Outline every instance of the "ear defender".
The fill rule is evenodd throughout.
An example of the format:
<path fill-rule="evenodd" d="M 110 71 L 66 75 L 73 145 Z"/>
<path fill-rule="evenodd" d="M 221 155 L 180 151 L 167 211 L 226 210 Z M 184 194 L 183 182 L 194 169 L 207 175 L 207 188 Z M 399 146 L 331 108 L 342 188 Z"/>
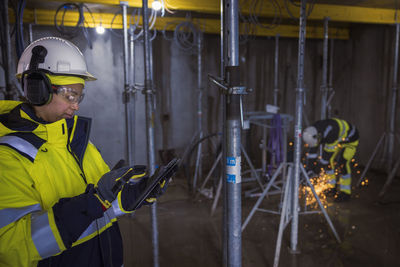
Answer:
<path fill-rule="evenodd" d="M 41 106 L 46 104 L 50 102 L 52 98 L 52 87 L 50 81 L 43 71 L 38 68 L 39 63 L 44 63 L 45 58 L 47 54 L 47 49 L 39 44 L 32 49 L 32 54 L 28 70 L 22 73 L 22 85 L 24 92 L 25 96 L 30 103 L 37 106 Z"/>

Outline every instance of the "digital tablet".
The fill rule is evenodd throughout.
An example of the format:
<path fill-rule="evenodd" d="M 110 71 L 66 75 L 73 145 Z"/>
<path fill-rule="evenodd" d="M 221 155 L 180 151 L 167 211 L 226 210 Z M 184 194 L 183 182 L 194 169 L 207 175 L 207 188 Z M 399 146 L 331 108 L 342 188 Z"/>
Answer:
<path fill-rule="evenodd" d="M 149 177 L 145 188 L 133 204 L 131 208 L 128 209 L 133 210 L 134 210 L 138 208 L 142 203 L 151 193 L 157 186 L 161 180 L 165 179 L 168 184 L 169 180 L 173 174 L 177 171 L 178 167 L 179 159 L 175 158 L 168 163 L 168 164 L 157 169 L 154 174 L 150 177 Z"/>

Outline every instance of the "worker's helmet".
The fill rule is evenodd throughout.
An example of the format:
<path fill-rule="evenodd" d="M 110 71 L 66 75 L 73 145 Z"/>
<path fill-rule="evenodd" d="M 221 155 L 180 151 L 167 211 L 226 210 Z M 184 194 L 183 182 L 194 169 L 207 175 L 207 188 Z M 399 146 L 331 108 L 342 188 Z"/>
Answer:
<path fill-rule="evenodd" d="M 43 61 L 37 63 L 37 70 L 48 72 L 54 75 L 70 75 L 82 77 L 85 80 L 97 80 L 94 76 L 87 71 L 87 66 L 83 55 L 79 48 L 72 43 L 64 39 L 56 37 L 44 37 L 32 42 L 24 51 L 19 60 L 16 74 L 17 78 L 21 78 L 23 73 L 35 67 L 30 65 L 32 57 L 32 51 L 34 47 L 41 46 L 47 50 L 47 55 L 44 56 Z"/>
<path fill-rule="evenodd" d="M 80 77 L 87 81 L 96 80 L 94 76 L 87 71 L 87 66 L 83 55 L 77 46 L 66 40 L 56 37 L 45 37 L 32 42 L 24 51 L 18 63 L 17 72 L 16 76 L 21 79 L 21 81 L 25 96 L 31 104 L 38 105 L 43 105 L 49 102 L 53 91 L 49 80 L 45 74 L 57 75 L 76 76 Z"/>
<path fill-rule="evenodd" d="M 308 126 L 310 127 L 305 128 L 302 135 L 303 139 L 303 141 L 311 147 L 313 147 L 318 146 L 319 142 L 319 138 L 317 129 L 313 126 Z"/>

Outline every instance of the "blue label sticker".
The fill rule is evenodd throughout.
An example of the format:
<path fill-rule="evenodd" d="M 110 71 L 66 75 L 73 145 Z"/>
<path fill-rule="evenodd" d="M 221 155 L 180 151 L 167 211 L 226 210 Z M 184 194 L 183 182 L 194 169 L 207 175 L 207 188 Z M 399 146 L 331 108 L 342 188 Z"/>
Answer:
<path fill-rule="evenodd" d="M 227 174 L 227 182 L 234 183 L 236 183 L 236 175 L 231 174 Z"/>
<path fill-rule="evenodd" d="M 236 165 L 236 161 L 235 157 L 227 157 L 227 165 L 230 166 L 235 166 Z"/>

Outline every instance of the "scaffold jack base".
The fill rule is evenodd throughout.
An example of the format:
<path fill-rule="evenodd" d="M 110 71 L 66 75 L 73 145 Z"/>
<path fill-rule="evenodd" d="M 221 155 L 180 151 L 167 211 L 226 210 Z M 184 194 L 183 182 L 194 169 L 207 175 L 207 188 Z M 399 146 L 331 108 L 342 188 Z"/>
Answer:
<path fill-rule="evenodd" d="M 341 243 L 340 238 L 316 192 L 303 166 L 300 164 L 300 168 L 302 180 L 300 184 L 305 184 L 310 188 L 318 204 L 320 211 L 309 211 L 295 212 L 293 207 L 299 205 L 294 205 L 294 201 L 300 201 L 293 198 L 294 194 L 294 190 L 298 190 L 298 188 L 294 188 L 294 178 L 293 171 L 294 163 L 281 163 L 277 170 L 274 174 L 244 222 L 242 226 L 242 232 L 244 230 L 256 211 L 266 212 L 276 214 L 280 214 L 280 220 L 274 260 L 274 267 L 278 266 L 283 233 L 284 230 L 289 223 L 294 221 L 294 217 L 300 214 L 305 214 L 320 213 L 322 212 L 326 220 L 338 243 Z M 272 185 L 279 175 L 283 175 L 287 173 L 286 180 L 283 176 L 284 183 L 283 188 L 283 196 L 281 199 L 281 211 L 273 211 L 259 208 L 262 202 Z M 292 227 L 291 240 L 291 248 L 296 247 L 297 245 L 297 227 Z M 296 249 L 292 249 L 291 253 L 300 253 Z M 294 241 L 296 245 L 292 245 Z"/>

